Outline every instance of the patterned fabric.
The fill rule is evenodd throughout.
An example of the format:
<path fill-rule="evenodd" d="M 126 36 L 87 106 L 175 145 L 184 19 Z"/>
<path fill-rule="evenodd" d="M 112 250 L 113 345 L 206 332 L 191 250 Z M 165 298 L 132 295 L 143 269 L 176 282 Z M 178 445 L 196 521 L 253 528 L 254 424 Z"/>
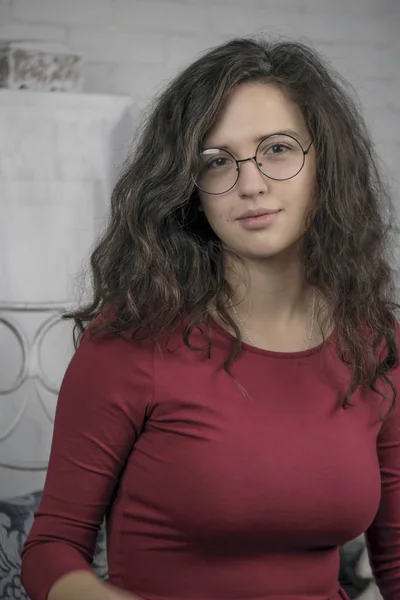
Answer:
<path fill-rule="evenodd" d="M 107 563 L 107 551 L 106 528 L 105 521 L 103 521 L 97 539 L 96 546 L 92 563 L 92 568 L 95 574 L 99 577 L 104 580 L 108 578 L 107 572 L 108 568 Z"/>
<path fill-rule="evenodd" d="M 29 495 L 12 499 L 7 501 L 0 501 L 0 600 L 7 600 L 14 599 L 29 600 L 20 580 L 20 553 L 26 537 L 32 525 L 34 512 L 38 507 L 41 495 L 41 492 L 36 492 Z"/>
<path fill-rule="evenodd" d="M 34 513 L 38 507 L 43 492 L 39 491 L 28 495 L 6 500 L 0 500 L 0 600 L 29 600 L 20 580 L 20 566 L 21 562 L 20 553 L 28 533 L 33 523 Z M 107 579 L 106 540 L 105 527 L 104 522 L 99 533 L 92 566 L 95 573 L 102 579 Z"/>

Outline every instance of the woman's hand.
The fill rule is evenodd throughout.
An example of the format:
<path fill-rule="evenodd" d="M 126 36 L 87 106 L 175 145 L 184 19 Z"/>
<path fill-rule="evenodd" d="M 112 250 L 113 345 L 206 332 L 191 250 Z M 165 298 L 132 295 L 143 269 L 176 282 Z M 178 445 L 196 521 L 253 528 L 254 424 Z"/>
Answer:
<path fill-rule="evenodd" d="M 142 600 L 141 598 L 107 583 L 104 583 L 103 585 L 109 595 L 105 596 L 105 600 Z"/>
<path fill-rule="evenodd" d="M 120 589 L 111 584 L 102 581 L 93 573 L 86 570 L 69 572 L 57 581 L 51 589 L 48 595 L 48 600 L 141 600 L 140 598 L 130 593 Z"/>

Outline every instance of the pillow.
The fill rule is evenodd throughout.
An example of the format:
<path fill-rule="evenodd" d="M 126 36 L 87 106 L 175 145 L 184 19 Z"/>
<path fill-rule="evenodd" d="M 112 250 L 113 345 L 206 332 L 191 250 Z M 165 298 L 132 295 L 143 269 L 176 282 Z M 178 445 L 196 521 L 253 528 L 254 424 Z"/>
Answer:
<path fill-rule="evenodd" d="M 106 529 L 106 523 L 105 519 L 104 519 L 99 531 L 96 543 L 92 564 L 92 568 L 95 574 L 100 578 L 104 580 L 108 578 L 107 550 Z"/>
<path fill-rule="evenodd" d="M 382 600 L 382 599 L 373 580 L 373 575 L 370 567 L 366 545 L 365 535 L 363 534 L 339 548 L 340 558 L 339 582 L 351 600 L 355 599 L 360 600 Z"/>
<path fill-rule="evenodd" d="M 38 508 L 42 494 L 41 490 L 28 495 L 0 501 L 0 600 L 9 600 L 14 599 L 29 600 L 20 580 L 21 551 L 34 520 L 34 513 Z M 92 564 L 93 571 L 102 579 L 107 579 L 106 537 L 104 521 L 99 532 Z"/>
<path fill-rule="evenodd" d="M 35 492 L 28 495 L 14 498 L 9 500 L 0 500 L 0 600 L 7 600 L 19 598 L 21 600 L 29 600 L 20 580 L 20 553 L 28 533 L 32 525 L 34 513 L 38 507 L 42 493 L 40 492 Z"/>

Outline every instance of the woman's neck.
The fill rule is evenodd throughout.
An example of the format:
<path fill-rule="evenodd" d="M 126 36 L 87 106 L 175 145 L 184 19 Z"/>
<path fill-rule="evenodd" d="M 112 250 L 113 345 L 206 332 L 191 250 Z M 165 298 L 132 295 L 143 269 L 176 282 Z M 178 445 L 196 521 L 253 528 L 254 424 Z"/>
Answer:
<path fill-rule="evenodd" d="M 310 287 L 305 281 L 303 269 L 299 261 L 280 261 L 276 259 L 257 261 L 244 260 L 241 265 L 226 264 L 225 276 L 232 291 L 231 299 L 233 303 L 243 316 L 256 322 L 260 321 L 265 324 L 287 324 L 299 315 L 304 313 L 304 308 L 309 307 Z"/>
<path fill-rule="evenodd" d="M 226 262 L 225 276 L 232 292 L 227 308 L 240 331 L 243 340 L 262 348 L 280 351 L 297 351 L 320 344 L 323 340 L 323 335 L 318 323 L 318 311 L 322 304 L 322 300 L 316 292 L 305 280 L 302 264 L 298 261 L 287 261 L 276 259 L 269 260 L 243 260 L 240 265 Z"/>

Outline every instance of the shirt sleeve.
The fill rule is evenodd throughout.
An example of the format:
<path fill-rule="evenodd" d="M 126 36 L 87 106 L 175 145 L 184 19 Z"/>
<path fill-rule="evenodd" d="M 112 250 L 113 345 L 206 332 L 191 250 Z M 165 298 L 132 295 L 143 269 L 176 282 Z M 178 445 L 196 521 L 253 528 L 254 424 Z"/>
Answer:
<path fill-rule="evenodd" d="M 120 473 L 136 439 L 140 433 L 152 399 L 153 387 L 153 347 L 147 342 L 134 342 L 123 337 L 97 336 L 91 339 L 87 330 L 65 373 L 58 398 L 48 471 L 41 501 L 31 530 L 22 551 L 21 580 L 31 600 L 45 600 L 53 584 L 69 571 L 90 570 L 97 534 L 118 481 Z"/>
<path fill-rule="evenodd" d="M 378 435 L 377 444 L 377 450 L 381 476 L 381 501 L 376 517 L 366 533 L 366 537 L 370 560 L 374 576 L 384 600 L 400 600 L 400 594 L 400 368 L 396 367 L 391 378 L 397 390 L 398 399 L 395 410 L 389 418 L 384 422 Z"/>

